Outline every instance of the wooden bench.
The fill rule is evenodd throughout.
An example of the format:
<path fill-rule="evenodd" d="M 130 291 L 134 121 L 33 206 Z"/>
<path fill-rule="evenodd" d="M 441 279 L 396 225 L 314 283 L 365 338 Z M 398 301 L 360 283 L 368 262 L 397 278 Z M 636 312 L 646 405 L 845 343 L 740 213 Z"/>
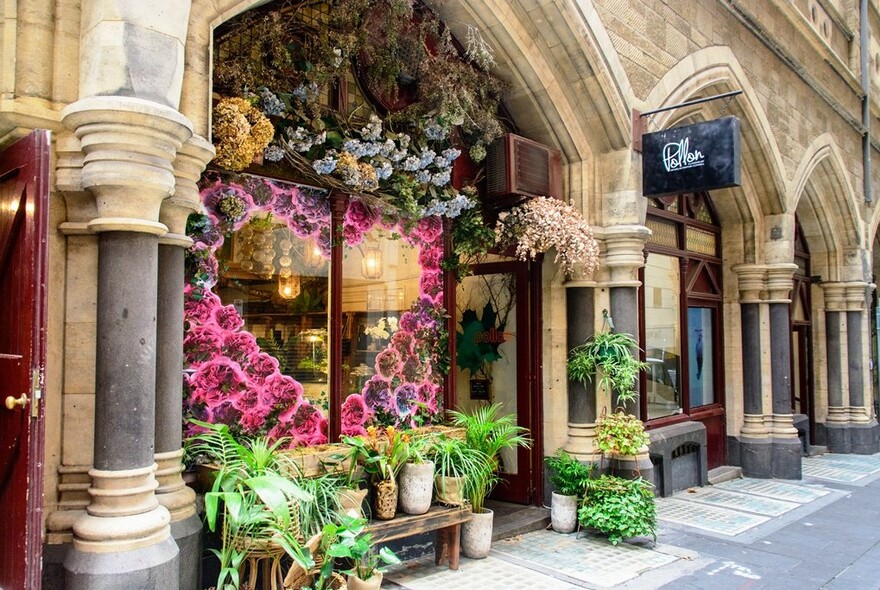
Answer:
<path fill-rule="evenodd" d="M 374 535 L 374 542 L 379 543 L 407 537 L 431 531 L 436 531 L 435 546 L 435 562 L 438 566 L 448 559 L 449 568 L 456 571 L 459 567 L 460 539 L 461 524 L 471 519 L 471 512 L 469 507 L 443 507 L 435 505 L 431 507 L 427 513 L 420 515 L 409 515 L 398 513 L 393 520 L 372 520 L 366 529 Z"/>

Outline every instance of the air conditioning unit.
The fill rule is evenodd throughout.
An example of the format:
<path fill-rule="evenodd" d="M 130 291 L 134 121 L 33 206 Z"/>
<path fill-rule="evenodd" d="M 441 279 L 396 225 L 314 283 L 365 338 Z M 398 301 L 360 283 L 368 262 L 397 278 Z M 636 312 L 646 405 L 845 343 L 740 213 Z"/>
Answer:
<path fill-rule="evenodd" d="M 514 195 L 537 196 L 550 196 L 562 199 L 561 153 L 554 149 L 518 135 L 508 133 L 494 141 L 488 148 L 486 162 L 487 184 L 487 196 L 492 197 L 505 197 Z"/>

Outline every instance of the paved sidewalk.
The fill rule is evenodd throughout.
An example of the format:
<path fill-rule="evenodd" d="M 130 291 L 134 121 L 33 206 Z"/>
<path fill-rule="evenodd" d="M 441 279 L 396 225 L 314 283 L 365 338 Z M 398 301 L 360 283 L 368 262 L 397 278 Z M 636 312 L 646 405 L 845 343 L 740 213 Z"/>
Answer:
<path fill-rule="evenodd" d="M 555 590 L 585 588 L 746 590 L 769 589 L 880 589 L 880 456 L 830 455 L 804 459 L 802 481 L 739 479 L 657 500 L 659 522 L 657 544 L 639 538 L 615 547 L 602 538 L 584 534 L 563 535 L 549 531 L 534 532 L 494 543 L 490 556 L 482 561 L 463 558 L 458 572 L 433 566 L 433 558 L 411 561 L 388 573 L 383 587 L 416 590 L 467 590 L 524 589 Z"/>

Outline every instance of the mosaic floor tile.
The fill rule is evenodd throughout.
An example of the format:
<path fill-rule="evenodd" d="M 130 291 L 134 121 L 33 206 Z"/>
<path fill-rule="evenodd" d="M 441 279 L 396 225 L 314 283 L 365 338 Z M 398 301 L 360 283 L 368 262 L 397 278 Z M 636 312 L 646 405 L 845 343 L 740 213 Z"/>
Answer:
<path fill-rule="evenodd" d="M 733 480 L 719 484 L 713 487 L 722 489 L 748 493 L 767 497 L 779 500 L 785 500 L 805 504 L 813 501 L 828 494 L 828 491 L 813 487 L 783 483 L 778 481 L 743 478 Z"/>
<path fill-rule="evenodd" d="M 768 521 L 770 517 L 744 513 L 690 501 L 685 501 L 673 498 L 662 498 L 657 500 L 657 514 L 659 519 L 728 536 L 735 536 Z"/>
<path fill-rule="evenodd" d="M 682 500 L 699 502 L 716 506 L 747 511 L 768 516 L 778 516 L 798 507 L 800 504 L 766 497 L 711 488 L 700 488 L 694 493 L 682 494 Z"/>
<path fill-rule="evenodd" d="M 817 457 L 808 458 L 804 460 L 802 465 L 803 473 L 808 476 L 827 480 L 851 483 L 876 472 L 880 471 L 880 457 L 875 456 L 827 454 Z"/>
<path fill-rule="evenodd" d="M 564 535 L 548 531 L 539 531 L 516 538 L 501 541 L 493 545 L 493 555 L 525 565 L 530 568 L 554 573 L 595 586 L 610 587 L 626 582 L 642 573 L 678 561 L 676 556 L 622 543 L 615 546 L 605 540 L 586 536 Z"/>
<path fill-rule="evenodd" d="M 499 588 L 514 590 L 533 590 L 537 588 L 544 590 L 572 590 L 580 587 L 531 570 L 491 555 L 483 560 L 473 560 L 461 558 L 459 570 L 451 570 L 444 566 L 439 567 L 434 565 L 432 557 L 408 563 L 406 569 L 387 572 L 386 578 L 410 590 L 489 590 Z"/>

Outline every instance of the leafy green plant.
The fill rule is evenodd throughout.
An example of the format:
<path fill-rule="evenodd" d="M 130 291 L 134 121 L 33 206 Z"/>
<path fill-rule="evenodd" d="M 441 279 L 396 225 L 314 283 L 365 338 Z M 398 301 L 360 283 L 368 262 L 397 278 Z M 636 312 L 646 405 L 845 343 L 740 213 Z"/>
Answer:
<path fill-rule="evenodd" d="M 550 481 L 559 494 L 564 495 L 582 497 L 587 483 L 591 476 L 594 466 L 590 464 L 583 464 L 560 447 L 554 455 L 546 458 L 545 463 L 551 474 Z"/>
<path fill-rule="evenodd" d="M 401 431 L 390 425 L 380 430 L 373 426 L 369 426 L 366 436 L 343 437 L 343 442 L 351 447 L 349 454 L 353 471 L 359 464 L 373 482 L 384 480 L 394 479 L 402 466 L 407 462 L 409 455 L 410 434 Z"/>
<path fill-rule="evenodd" d="M 491 483 L 491 479 L 487 479 L 492 464 L 488 457 L 481 450 L 471 447 L 463 440 L 440 436 L 435 441 L 433 451 L 433 458 L 435 465 L 435 475 L 444 478 L 462 478 L 461 495 L 472 503 L 476 496 L 478 508 L 483 509 L 480 498 L 484 498 L 488 493 L 484 488 Z M 438 494 L 447 490 L 438 488 Z M 438 485 L 445 485 L 442 480 Z"/>
<path fill-rule="evenodd" d="M 596 447 L 604 453 L 616 453 L 620 455 L 635 455 L 639 453 L 641 448 L 650 444 L 650 438 L 644 429 L 643 423 L 636 416 L 619 411 L 614 413 L 601 416 L 596 425 Z"/>
<path fill-rule="evenodd" d="M 298 541 L 296 533 L 302 529 L 300 506 L 314 503 L 314 498 L 288 477 L 292 472 L 292 465 L 278 450 L 286 441 L 282 439 L 271 443 L 264 437 L 241 441 L 232 436 L 227 425 L 192 421 L 204 431 L 187 441 L 188 452 L 216 463 L 218 471 L 211 490 L 205 494 L 205 516 L 209 531 L 221 533 L 221 548 L 212 550 L 221 564 L 216 587 L 226 590 L 240 588 L 239 568 L 251 551 L 274 545 L 280 547 L 296 562 L 306 569 L 314 566 L 311 557 Z"/>
<path fill-rule="evenodd" d="M 645 535 L 651 535 L 656 542 L 656 511 L 654 500 L 653 485 L 641 478 L 631 480 L 609 475 L 605 475 L 587 481 L 584 498 L 578 511 L 578 520 L 582 526 L 595 529 L 608 536 L 610 542 L 615 545 L 626 538 Z"/>
<path fill-rule="evenodd" d="M 569 379 L 588 384 L 597 373 L 597 369 L 601 369 L 597 382 L 599 386 L 607 388 L 617 393 L 617 402 L 623 404 L 634 400 L 637 394 L 634 387 L 639 373 L 648 366 L 633 355 L 633 350 L 638 350 L 638 344 L 631 334 L 608 331 L 597 332 L 583 344 L 570 350 L 567 366 Z"/>
<path fill-rule="evenodd" d="M 500 479 L 500 452 L 504 449 L 531 446 L 531 441 L 527 436 L 528 430 L 516 424 L 516 415 L 510 414 L 499 416 L 501 403 L 478 407 L 470 412 L 458 411 L 450 411 L 452 425 L 465 428 L 466 432 L 465 441 L 467 445 L 481 452 L 485 457 L 485 468 L 473 474 L 466 487 L 468 496 L 474 512 L 483 512 L 485 499 Z"/>
<path fill-rule="evenodd" d="M 302 478 L 299 482 L 300 487 L 314 499 L 310 502 L 305 502 L 300 505 L 300 517 L 303 537 L 308 538 L 322 531 L 325 525 L 338 519 L 338 514 L 340 510 L 339 497 L 339 490 L 349 487 L 346 475 L 333 473 L 326 473 L 315 477 Z"/>
<path fill-rule="evenodd" d="M 315 590 L 324 588 L 335 570 L 337 559 L 346 559 L 349 565 L 348 569 L 340 570 L 350 575 L 354 575 L 365 581 L 383 571 L 379 564 L 391 565 L 400 563 L 399 558 L 386 547 L 376 550 L 372 534 L 366 531 L 367 522 L 365 519 L 342 516 L 338 523 L 328 523 L 323 527 L 321 545 L 321 550 L 325 556 L 314 583 Z"/>

